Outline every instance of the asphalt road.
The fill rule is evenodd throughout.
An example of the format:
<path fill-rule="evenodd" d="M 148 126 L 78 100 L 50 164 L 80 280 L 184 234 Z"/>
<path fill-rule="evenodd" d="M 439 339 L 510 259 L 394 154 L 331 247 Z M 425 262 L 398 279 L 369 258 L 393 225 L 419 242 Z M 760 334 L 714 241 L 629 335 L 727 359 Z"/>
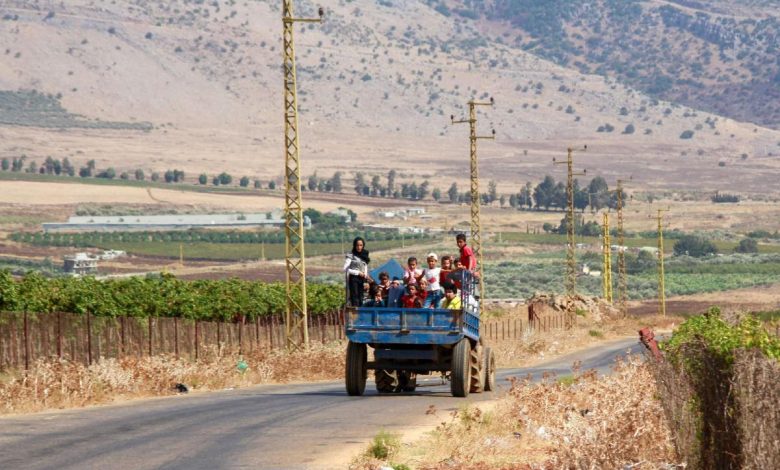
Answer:
<path fill-rule="evenodd" d="M 433 404 L 440 418 L 467 402 L 493 399 L 508 387 L 508 378 L 532 374 L 536 379 L 546 372 L 568 374 L 573 361 L 581 360 L 584 368 L 607 372 L 615 357 L 629 350 L 639 351 L 640 347 L 634 338 L 603 344 L 532 368 L 500 370 L 497 376 L 499 392 L 470 395 L 467 399 L 450 397 L 448 384 L 442 385 L 440 380 L 429 379 L 416 393 L 378 396 L 370 382 L 364 397 L 347 397 L 342 382 L 267 386 L 131 402 L 126 404 L 0 418 L 0 469 L 231 469 L 235 468 L 282 469 L 346 468 L 351 456 L 364 448 L 369 440 L 381 429 L 396 431 L 413 429 L 427 419 L 427 428 L 432 418 L 424 414 Z"/>

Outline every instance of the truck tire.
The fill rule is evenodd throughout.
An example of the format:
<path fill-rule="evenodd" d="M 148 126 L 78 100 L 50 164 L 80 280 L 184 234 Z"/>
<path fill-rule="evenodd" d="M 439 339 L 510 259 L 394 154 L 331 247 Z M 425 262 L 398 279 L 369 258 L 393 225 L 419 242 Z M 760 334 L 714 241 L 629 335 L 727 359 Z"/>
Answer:
<path fill-rule="evenodd" d="M 397 371 L 402 392 L 415 392 L 417 384 L 416 373 L 412 372 L 404 371 Z"/>
<path fill-rule="evenodd" d="M 470 360 L 471 346 L 468 338 L 462 338 L 456 345 L 453 351 L 451 370 L 451 391 L 453 396 L 458 397 L 467 397 L 470 389 Z"/>
<path fill-rule="evenodd" d="M 485 378 L 484 359 L 483 357 L 484 349 L 481 344 L 477 344 L 477 348 L 472 348 L 470 352 L 470 393 L 482 393 L 484 386 Z"/>
<path fill-rule="evenodd" d="M 365 344 L 354 343 L 350 341 L 348 344 L 346 358 L 346 371 L 345 378 L 347 393 L 351 396 L 359 396 L 364 394 L 367 376 L 367 348 Z"/>
<path fill-rule="evenodd" d="M 496 386 L 495 371 L 495 358 L 492 349 L 488 346 L 484 351 L 484 361 L 485 374 L 484 391 L 491 391 L 495 390 Z"/>
<path fill-rule="evenodd" d="M 396 371 L 388 370 L 375 370 L 375 380 L 376 388 L 379 393 L 395 393 L 401 391 L 401 385 Z"/>

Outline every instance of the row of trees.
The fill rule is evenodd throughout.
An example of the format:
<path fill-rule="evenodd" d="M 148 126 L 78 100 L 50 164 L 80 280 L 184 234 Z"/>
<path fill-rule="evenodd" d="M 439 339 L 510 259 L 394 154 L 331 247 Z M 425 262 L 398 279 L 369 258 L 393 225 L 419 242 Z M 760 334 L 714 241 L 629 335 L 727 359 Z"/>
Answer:
<path fill-rule="evenodd" d="M 551 208 L 565 210 L 567 206 L 566 182 L 560 181 L 556 182 L 552 176 L 548 175 L 534 187 L 530 181 L 517 193 L 513 194 L 509 197 L 509 203 L 512 208 L 523 209 L 550 210 Z M 616 191 L 611 191 L 605 179 L 598 175 L 590 181 L 586 186 L 582 187 L 578 179 L 573 180 L 573 204 L 576 209 L 584 212 L 588 207 L 596 211 L 605 208 L 615 209 L 617 206 L 618 196 Z M 623 206 L 627 206 L 630 199 L 629 195 L 623 190 Z"/>
<path fill-rule="evenodd" d="M 132 172 L 123 172 L 118 174 L 112 166 L 101 170 L 97 169 L 95 160 L 89 159 L 83 167 L 76 168 L 67 157 L 60 159 L 48 156 L 40 166 L 34 159 L 28 162 L 28 156 L 23 156 L 10 158 L 5 157 L 0 160 L 0 167 L 1 171 L 22 172 L 32 174 L 36 174 L 73 177 L 77 175 L 82 178 L 96 178 L 113 179 L 118 177 L 124 180 L 131 180 L 144 181 L 147 176 L 143 169 L 137 169 Z M 157 172 L 150 173 L 150 179 L 155 182 L 162 180 L 168 183 L 184 182 L 185 174 L 183 170 L 175 169 L 170 169 L 161 174 Z"/>
<path fill-rule="evenodd" d="M 191 243 L 246 244 L 277 244 L 284 243 L 285 235 L 281 230 L 274 231 L 230 232 L 209 230 L 204 231 L 140 232 L 97 232 L 75 233 L 19 232 L 11 234 L 9 238 L 14 241 L 39 246 L 85 247 L 103 247 L 108 248 L 117 243 L 163 243 L 168 242 Z M 356 236 L 360 236 L 369 241 L 401 240 L 402 235 L 395 232 L 380 232 L 349 230 L 339 230 L 331 228 L 323 230 L 315 229 L 306 232 L 306 242 L 311 243 L 331 243 L 350 242 Z M 420 234 L 404 235 L 405 239 L 425 239 L 428 235 Z M 339 218 L 340 225 L 344 225 L 343 219 Z"/>
<path fill-rule="evenodd" d="M 133 278 L 99 281 L 93 278 L 64 278 L 46 279 L 40 273 L 31 272 L 19 280 L 15 280 L 8 271 L 0 271 L 0 311 L 11 311 L 43 314 L 59 312 L 113 317 L 122 315 L 140 317 L 156 316 L 177 317 L 198 320 L 213 320 L 234 321 L 244 317 L 249 319 L 283 313 L 286 305 L 285 284 L 247 281 L 237 279 L 184 281 L 167 274 L 157 278 Z M 315 315 L 333 311 L 344 305 L 343 292 L 338 287 L 309 283 L 307 287 L 308 312 Z"/>

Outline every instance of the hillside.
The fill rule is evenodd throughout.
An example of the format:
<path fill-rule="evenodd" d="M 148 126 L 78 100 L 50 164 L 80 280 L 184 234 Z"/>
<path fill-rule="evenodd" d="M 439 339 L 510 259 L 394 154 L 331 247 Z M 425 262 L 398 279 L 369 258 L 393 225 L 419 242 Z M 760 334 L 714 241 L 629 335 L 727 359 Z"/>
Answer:
<path fill-rule="evenodd" d="M 599 75 L 578 72 L 533 55 L 526 45 L 505 39 L 506 29 L 444 9 L 440 3 L 409 0 L 383 0 L 378 3 L 325 0 L 326 16 L 324 24 L 300 26 L 296 31 L 304 174 L 328 175 L 337 170 L 385 175 L 390 167 L 398 169 L 400 178 L 429 178 L 444 187 L 454 179 L 463 180 L 467 169 L 468 129 L 450 124 L 449 114 L 463 115 L 468 99 L 496 97 L 495 109 L 480 109 L 480 133 L 496 128 L 498 142 L 481 142 L 481 175 L 509 190 L 553 171 L 552 156 L 562 156 L 566 146 L 587 143 L 593 152 L 583 156 L 583 167 L 611 178 L 633 173 L 644 186 L 677 189 L 723 189 L 738 184 L 740 192 L 777 188 L 772 174 L 780 165 L 780 132 L 663 101 Z M 0 157 L 25 155 L 40 162 L 47 156 L 68 157 L 78 166 L 93 158 L 99 167 L 114 166 L 118 170 L 183 168 L 190 179 L 200 172 L 215 174 L 225 170 L 280 182 L 282 171 L 281 23 L 278 1 L 175 0 L 170 2 L 73 0 L 68 2 L 11 0 L 0 6 L 0 50 L 6 55 L 0 66 L 0 86 L 19 108 L 0 124 Z M 301 15 L 313 16 L 316 6 L 308 1 L 295 4 Z M 50 109 L 66 119 L 52 127 Z"/>
<path fill-rule="evenodd" d="M 596 73 L 616 77 L 622 82 L 660 98 L 744 121 L 780 128 L 780 2 L 773 0 L 728 1 L 664 0 L 465 0 L 461 13 L 474 16 L 483 11 L 490 20 L 509 23 L 516 29 L 515 34 L 507 35 L 508 42 L 563 65 L 578 69 L 584 73 Z"/>

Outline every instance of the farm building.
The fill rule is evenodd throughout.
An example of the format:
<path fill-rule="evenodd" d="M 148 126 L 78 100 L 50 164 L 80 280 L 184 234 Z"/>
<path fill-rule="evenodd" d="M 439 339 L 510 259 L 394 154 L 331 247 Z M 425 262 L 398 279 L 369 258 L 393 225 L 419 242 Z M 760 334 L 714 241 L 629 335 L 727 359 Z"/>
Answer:
<path fill-rule="evenodd" d="M 64 260 L 63 269 L 65 273 L 71 274 L 79 276 L 92 274 L 96 274 L 98 270 L 98 259 L 86 253 L 81 252 L 74 255 L 65 255 Z"/>

